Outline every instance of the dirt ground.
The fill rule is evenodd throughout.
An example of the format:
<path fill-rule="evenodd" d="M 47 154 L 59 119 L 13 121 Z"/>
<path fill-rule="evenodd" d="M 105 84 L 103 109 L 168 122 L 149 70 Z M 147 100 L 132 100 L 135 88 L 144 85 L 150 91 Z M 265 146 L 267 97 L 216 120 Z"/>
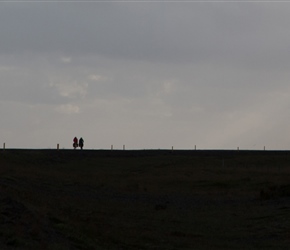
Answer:
<path fill-rule="evenodd" d="M 188 151 L 138 151 L 128 152 L 55 150 L 8 150 L 0 153 L 0 249 L 167 249 L 289 249 L 290 237 L 290 152 L 276 152 Z"/>

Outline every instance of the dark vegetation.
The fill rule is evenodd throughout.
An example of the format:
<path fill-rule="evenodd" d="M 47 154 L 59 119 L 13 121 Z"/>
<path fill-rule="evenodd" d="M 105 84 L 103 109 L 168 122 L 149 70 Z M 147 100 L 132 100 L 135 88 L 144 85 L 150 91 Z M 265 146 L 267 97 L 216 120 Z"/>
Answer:
<path fill-rule="evenodd" d="M 64 150 L 7 150 L 0 152 L 0 249 L 167 249 L 289 249 L 290 239 L 290 151 L 168 151 L 164 150 L 124 151 L 86 150 L 82 151 Z"/>

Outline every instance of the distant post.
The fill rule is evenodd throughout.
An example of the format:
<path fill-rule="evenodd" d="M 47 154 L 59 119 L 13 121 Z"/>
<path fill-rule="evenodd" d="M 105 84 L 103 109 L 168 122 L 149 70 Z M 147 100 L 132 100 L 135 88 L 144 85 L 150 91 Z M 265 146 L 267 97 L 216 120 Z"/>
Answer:
<path fill-rule="evenodd" d="M 113 150 L 113 145 L 111 145 L 111 150 Z"/>
<path fill-rule="evenodd" d="M 195 146 L 195 151 L 196 149 L 196 144 Z"/>
<path fill-rule="evenodd" d="M 3 149 L 5 152 L 5 143 L 3 143 Z"/>
<path fill-rule="evenodd" d="M 173 150 L 173 145 L 172 147 L 172 152 Z"/>
<path fill-rule="evenodd" d="M 237 147 L 238 152 L 239 151 L 239 147 Z"/>
<path fill-rule="evenodd" d="M 123 145 L 123 150 L 125 150 L 125 145 Z"/>
<path fill-rule="evenodd" d="M 57 145 L 57 150 L 59 150 L 59 142 Z"/>
<path fill-rule="evenodd" d="M 265 145 L 264 147 L 264 152 L 265 150 Z"/>

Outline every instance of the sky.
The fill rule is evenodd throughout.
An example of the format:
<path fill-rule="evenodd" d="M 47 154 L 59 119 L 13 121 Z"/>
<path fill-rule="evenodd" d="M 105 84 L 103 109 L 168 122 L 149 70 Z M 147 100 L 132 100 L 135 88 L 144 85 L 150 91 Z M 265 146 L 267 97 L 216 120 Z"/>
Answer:
<path fill-rule="evenodd" d="M 290 1 L 145 1 L 20 1 L 7 0 L 0 3 L 0 148 L 4 142 L 7 148 L 55 148 L 59 142 L 60 148 L 71 149 L 74 137 L 83 137 L 87 149 L 119 149 L 152 149 L 231 149 L 253 149 L 290 150 Z"/>

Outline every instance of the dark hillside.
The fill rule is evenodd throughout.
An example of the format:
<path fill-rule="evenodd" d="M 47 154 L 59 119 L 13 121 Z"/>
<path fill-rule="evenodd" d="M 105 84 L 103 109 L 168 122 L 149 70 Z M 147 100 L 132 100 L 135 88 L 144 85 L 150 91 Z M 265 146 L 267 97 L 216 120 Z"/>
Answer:
<path fill-rule="evenodd" d="M 288 249 L 290 241 L 290 151 L 178 150 L 32 150 L 9 149 L 0 152 L 0 249 L 167 249 Z"/>

